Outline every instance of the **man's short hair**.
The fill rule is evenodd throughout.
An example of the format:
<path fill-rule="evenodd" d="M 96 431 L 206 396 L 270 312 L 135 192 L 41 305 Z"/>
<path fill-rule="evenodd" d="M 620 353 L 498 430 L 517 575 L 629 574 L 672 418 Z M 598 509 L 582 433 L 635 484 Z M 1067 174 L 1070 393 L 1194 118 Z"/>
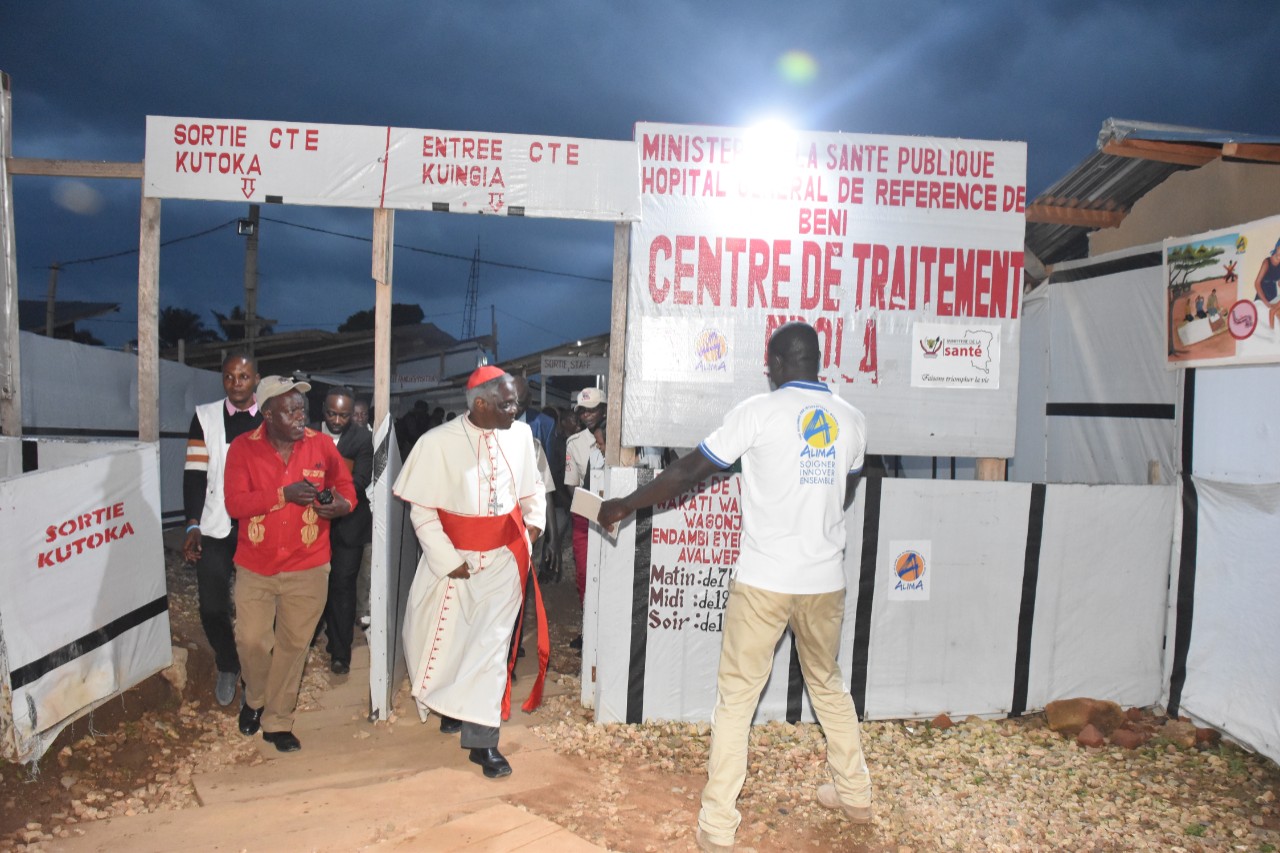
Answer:
<path fill-rule="evenodd" d="M 505 380 L 511 379 L 510 374 L 503 374 L 492 379 L 477 385 L 466 390 L 466 399 L 468 412 L 472 409 L 476 400 L 482 398 L 492 402 L 497 397 L 499 385 Z"/>
<path fill-rule="evenodd" d="M 247 350 L 242 348 L 237 348 L 230 351 L 223 360 L 220 368 L 225 371 L 228 365 L 234 360 L 243 360 L 247 362 L 255 374 L 259 372 L 256 357 Z"/>
<path fill-rule="evenodd" d="M 356 400 L 353 390 L 346 386 L 332 386 L 326 394 L 326 401 L 329 397 L 338 396 L 343 396 L 352 400 L 353 406 Z"/>

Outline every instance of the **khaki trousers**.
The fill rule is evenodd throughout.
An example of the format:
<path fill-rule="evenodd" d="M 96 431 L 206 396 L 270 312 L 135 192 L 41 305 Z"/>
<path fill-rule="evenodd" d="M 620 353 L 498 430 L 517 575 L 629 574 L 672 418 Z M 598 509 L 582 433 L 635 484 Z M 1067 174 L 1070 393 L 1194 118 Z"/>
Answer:
<path fill-rule="evenodd" d="M 750 726 L 761 694 L 771 670 L 774 652 L 784 628 L 791 626 L 810 699 L 828 743 L 828 770 L 843 803 L 855 806 L 870 805 L 871 785 L 860 742 L 860 731 L 854 704 L 838 668 L 837 657 L 845 595 L 843 590 L 823 594 L 795 595 L 771 592 L 733 581 L 726 609 L 706 785 L 702 793 L 699 826 L 713 843 L 731 845 L 741 818 L 735 804 L 746 777 Z"/>
<path fill-rule="evenodd" d="M 264 708 L 261 723 L 263 732 L 291 731 L 303 670 L 315 629 L 326 602 L 330 565 L 326 563 L 316 568 L 264 576 L 237 566 L 234 596 L 236 608 L 235 638 L 245 687 L 244 699 L 251 708 Z"/>

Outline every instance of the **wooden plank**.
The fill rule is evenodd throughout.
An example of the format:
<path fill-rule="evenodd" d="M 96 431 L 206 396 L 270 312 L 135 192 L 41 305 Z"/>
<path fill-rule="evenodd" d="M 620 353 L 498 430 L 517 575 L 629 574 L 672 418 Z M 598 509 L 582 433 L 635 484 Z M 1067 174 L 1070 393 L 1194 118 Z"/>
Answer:
<path fill-rule="evenodd" d="M 1123 211 L 1113 211 L 1095 210 L 1076 207 L 1066 207 L 1038 203 L 1029 205 L 1026 209 L 1026 221 L 1030 223 L 1040 223 L 1101 228 L 1111 228 L 1120 226 L 1127 214 Z"/>
<path fill-rule="evenodd" d="M 611 412 L 606 437 L 606 465 L 618 466 L 621 454 L 621 438 L 623 427 L 624 379 L 627 309 L 627 289 L 629 269 L 629 246 L 632 226 L 628 223 L 616 223 L 614 230 L 611 319 L 609 354 L 610 359 L 607 391 L 609 408 Z"/>
<path fill-rule="evenodd" d="M 161 200 L 143 196 L 141 205 L 140 228 L 138 303 L 138 432 L 140 441 L 155 442 L 159 441 L 159 342 L 158 337 L 159 297 L 160 224 Z"/>
<path fill-rule="evenodd" d="M 378 209 L 374 211 L 373 230 L 372 276 L 375 282 L 374 394 L 373 408 L 379 423 L 374 425 L 376 431 L 382 418 L 390 415 L 391 327 L 392 280 L 394 245 L 394 210 Z"/>
<path fill-rule="evenodd" d="M 1205 146 L 1136 139 L 1127 139 L 1106 144 L 1101 151 L 1114 156 L 1142 159 L 1173 164 L 1199 167 L 1219 158 L 1222 150 L 1215 146 Z"/>
<path fill-rule="evenodd" d="M 143 162 L 121 162 L 8 157 L 7 152 L 6 157 L 10 173 L 16 175 L 94 178 L 143 179 Z"/>
<path fill-rule="evenodd" d="M 1006 460 L 1002 458 L 977 458 L 975 479 L 986 481 L 1004 481 L 1006 476 Z"/>
<path fill-rule="evenodd" d="M 1263 163 L 1280 163 L 1280 145 L 1249 143 L 1233 143 L 1225 143 L 1222 148 L 1222 153 L 1224 157 Z"/>
<path fill-rule="evenodd" d="M 16 257 L 16 240 L 13 218 L 13 196 L 7 165 L 12 144 L 11 124 L 12 108 L 10 76 L 0 71 L 0 252 L 2 259 L 0 266 L 0 365 L 0 434 L 7 436 L 20 436 L 22 432 L 18 289 Z"/>

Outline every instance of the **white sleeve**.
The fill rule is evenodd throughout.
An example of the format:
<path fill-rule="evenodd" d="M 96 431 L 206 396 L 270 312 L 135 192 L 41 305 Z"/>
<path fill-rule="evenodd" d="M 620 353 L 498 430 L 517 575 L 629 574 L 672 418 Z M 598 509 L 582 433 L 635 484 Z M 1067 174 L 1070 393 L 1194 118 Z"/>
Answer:
<path fill-rule="evenodd" d="M 726 416 L 721 426 L 699 444 L 698 449 L 712 463 L 723 469 L 728 468 L 744 454 L 752 445 L 758 435 L 758 424 L 751 398 L 734 407 Z"/>
<path fill-rule="evenodd" d="M 566 465 L 564 479 L 565 486 L 578 486 L 582 484 L 584 472 L 581 469 L 580 460 L 575 456 L 577 442 L 572 441 L 574 437 L 570 437 L 567 443 L 566 450 Z"/>
<path fill-rule="evenodd" d="M 435 576 L 443 578 L 467 562 L 456 549 L 444 531 L 436 508 L 427 507 L 417 504 L 410 504 L 410 518 L 419 542 L 423 550 L 428 568 Z"/>

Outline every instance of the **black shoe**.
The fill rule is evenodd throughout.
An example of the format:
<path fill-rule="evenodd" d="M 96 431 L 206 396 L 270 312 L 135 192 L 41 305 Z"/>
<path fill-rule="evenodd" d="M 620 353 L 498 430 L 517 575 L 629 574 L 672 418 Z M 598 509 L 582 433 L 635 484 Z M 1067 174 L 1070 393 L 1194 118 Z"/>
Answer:
<path fill-rule="evenodd" d="M 348 662 L 337 660 L 332 660 L 330 666 L 331 672 L 338 675 L 343 675 L 348 674 L 350 670 L 350 666 Z"/>
<path fill-rule="evenodd" d="M 474 748 L 470 750 L 469 760 L 483 767 L 483 773 L 486 778 L 498 778 L 511 775 L 512 769 L 509 763 L 496 748 Z"/>
<path fill-rule="evenodd" d="M 240 709 L 238 721 L 239 730 L 243 735 L 250 736 L 259 731 L 261 718 L 263 712 L 262 708 L 255 709 L 250 707 L 245 702 Z"/>
<path fill-rule="evenodd" d="M 274 745 L 278 751 L 286 753 L 301 750 L 300 740 L 290 731 L 276 732 L 271 732 L 263 731 L 262 736 L 265 741 Z"/>
<path fill-rule="evenodd" d="M 572 650 L 581 650 L 583 647 L 583 638 L 581 634 L 570 641 L 568 645 Z"/>
<path fill-rule="evenodd" d="M 455 734 L 460 732 L 463 726 L 462 721 L 451 717 L 442 715 L 440 723 L 440 732 L 446 734 Z"/>

